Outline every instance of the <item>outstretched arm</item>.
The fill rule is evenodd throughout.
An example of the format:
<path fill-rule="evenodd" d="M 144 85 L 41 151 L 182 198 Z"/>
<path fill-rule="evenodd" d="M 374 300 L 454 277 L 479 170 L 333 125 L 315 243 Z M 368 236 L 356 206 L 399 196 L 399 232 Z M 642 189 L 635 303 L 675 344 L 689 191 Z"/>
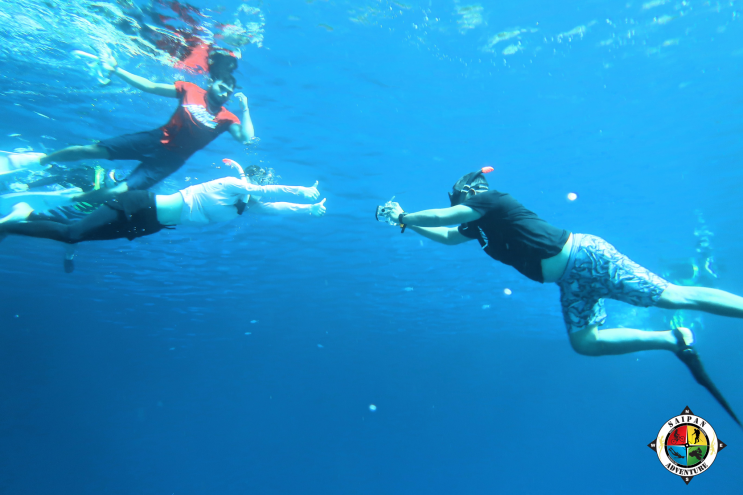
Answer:
<path fill-rule="evenodd" d="M 154 83 L 145 78 L 130 73 L 118 67 L 118 63 L 112 55 L 103 53 L 100 57 L 100 63 L 104 69 L 117 76 L 132 86 L 145 92 L 161 96 L 176 98 L 178 97 L 175 85 L 171 84 Z"/>
<path fill-rule="evenodd" d="M 420 227 L 439 227 L 470 222 L 479 219 L 483 214 L 467 206 L 461 205 L 448 208 L 424 210 L 419 212 L 407 214 L 400 208 L 395 219 L 396 221 L 402 212 L 405 225 Z"/>
<path fill-rule="evenodd" d="M 435 227 L 431 228 L 412 226 L 408 226 L 408 228 L 425 237 L 436 242 L 447 245 L 454 245 L 470 241 L 471 239 L 462 235 L 457 228 Z"/>
<path fill-rule="evenodd" d="M 467 206 L 459 205 L 449 208 L 424 210 L 419 212 L 406 214 L 399 204 L 394 202 L 388 202 L 381 214 L 393 223 L 401 223 L 422 236 L 445 245 L 456 245 L 471 240 L 460 233 L 457 228 L 448 228 L 443 226 L 474 221 L 482 217 L 481 213 Z"/>
<path fill-rule="evenodd" d="M 264 196 L 270 196 L 275 199 L 287 199 L 297 197 L 312 200 L 316 200 L 320 195 L 317 187 L 319 183 L 317 180 L 311 187 L 278 185 L 259 185 L 251 183 L 248 179 L 241 165 L 232 159 L 224 158 L 223 162 L 228 165 L 234 167 L 239 171 L 241 178 L 239 182 L 233 183 L 233 187 L 241 188 L 258 199 Z"/>
<path fill-rule="evenodd" d="M 273 199 L 293 199 L 297 197 L 305 199 L 314 200 L 318 199 L 320 194 L 317 188 L 318 184 L 317 180 L 312 187 L 297 186 L 275 185 L 255 186 L 260 188 L 261 192 L 254 191 L 252 194 L 271 197 Z"/>
<path fill-rule="evenodd" d="M 173 84 L 169 84 L 155 83 L 145 78 L 130 73 L 116 66 L 112 72 L 130 85 L 138 89 L 151 94 L 173 98 L 177 98 L 178 96 L 175 85 Z"/>
<path fill-rule="evenodd" d="M 465 223 L 474 221 L 482 217 L 482 213 L 467 206 L 459 205 L 453 207 L 440 209 L 431 209 L 413 213 L 405 213 L 399 204 L 394 201 L 385 205 L 384 216 L 390 219 L 394 222 L 399 223 L 400 215 L 404 215 L 402 223 L 410 227 L 442 227 L 450 225 Z"/>
<path fill-rule="evenodd" d="M 299 215 L 324 216 L 326 209 L 324 205 L 326 199 L 323 199 L 321 202 L 310 205 L 297 204 L 284 202 L 258 202 L 251 207 L 251 211 L 264 214 L 295 215 Z"/>
<path fill-rule="evenodd" d="M 91 69 L 95 69 L 95 74 L 99 82 L 105 85 L 111 83 L 111 76 L 115 74 L 134 87 L 143 91 L 150 93 L 168 97 L 177 98 L 177 92 L 174 84 L 164 84 L 154 83 L 142 77 L 137 76 L 119 68 L 116 60 L 113 56 L 109 49 L 106 47 L 101 50 L 97 56 L 80 50 L 73 50 L 73 55 L 88 60 L 88 64 Z"/>
<path fill-rule="evenodd" d="M 236 124 L 230 124 L 229 131 L 234 139 L 243 144 L 248 144 L 255 136 L 254 129 L 249 110 L 247 97 L 242 93 L 238 93 L 234 95 L 239 100 L 241 107 L 240 125 Z"/>

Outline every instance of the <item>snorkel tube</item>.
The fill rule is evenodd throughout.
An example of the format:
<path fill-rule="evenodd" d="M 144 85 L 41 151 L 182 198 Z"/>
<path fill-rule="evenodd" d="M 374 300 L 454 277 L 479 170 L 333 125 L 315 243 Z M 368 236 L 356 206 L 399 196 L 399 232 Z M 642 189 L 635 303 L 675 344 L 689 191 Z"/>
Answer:
<path fill-rule="evenodd" d="M 235 161 L 231 159 L 226 158 L 221 161 L 227 165 L 234 167 L 238 170 L 240 176 L 247 189 L 250 189 L 250 184 L 244 171 L 240 164 Z"/>
<path fill-rule="evenodd" d="M 473 184 L 477 178 L 485 174 L 492 172 L 495 168 L 488 166 L 486 166 L 474 172 L 472 172 L 461 177 L 454 185 L 450 194 L 449 192 L 449 197 L 452 207 L 462 203 L 471 189 Z"/>
<path fill-rule="evenodd" d="M 246 191 L 246 196 L 244 200 L 240 199 L 237 204 L 238 214 L 242 215 L 243 212 L 247 206 L 251 198 L 250 191 L 254 190 L 255 188 L 248 180 L 246 175 L 242 167 L 236 161 L 226 158 L 222 160 L 225 164 L 236 168 L 239 172 L 240 177 L 242 182 L 245 187 Z M 259 200 L 260 196 L 255 196 L 254 197 Z"/>

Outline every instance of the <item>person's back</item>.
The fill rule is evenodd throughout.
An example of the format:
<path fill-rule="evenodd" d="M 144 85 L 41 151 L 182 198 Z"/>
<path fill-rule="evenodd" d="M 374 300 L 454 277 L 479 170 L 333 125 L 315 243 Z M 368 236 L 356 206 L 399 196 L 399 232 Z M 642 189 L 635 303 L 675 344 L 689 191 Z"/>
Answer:
<path fill-rule="evenodd" d="M 191 186 L 180 191 L 184 204 L 180 221 L 183 225 L 196 224 L 203 224 L 230 221 L 241 213 L 248 201 L 249 192 L 242 180 L 232 177 L 223 178 Z"/>
<path fill-rule="evenodd" d="M 494 190 L 490 190 L 469 198 L 461 204 L 482 213 L 481 218 L 461 225 L 458 229 L 462 235 L 471 239 L 477 239 L 485 252 L 494 259 L 517 269 L 520 273 L 537 282 L 544 282 L 541 261 L 558 254 L 566 243 L 570 234 L 568 231 L 554 227 L 526 208 L 509 194 Z"/>

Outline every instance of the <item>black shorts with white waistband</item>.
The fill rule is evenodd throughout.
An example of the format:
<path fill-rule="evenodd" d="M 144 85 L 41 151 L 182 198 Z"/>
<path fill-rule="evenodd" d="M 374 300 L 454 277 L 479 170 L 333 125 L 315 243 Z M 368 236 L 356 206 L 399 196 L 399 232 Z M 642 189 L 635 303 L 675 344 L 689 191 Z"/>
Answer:
<path fill-rule="evenodd" d="M 163 229 L 172 228 L 163 225 L 158 221 L 155 195 L 147 191 L 128 191 L 105 203 L 105 206 L 117 212 L 116 220 L 98 228 L 83 240 L 105 240 L 116 239 L 125 237 L 130 240 L 140 237 L 153 234 Z"/>

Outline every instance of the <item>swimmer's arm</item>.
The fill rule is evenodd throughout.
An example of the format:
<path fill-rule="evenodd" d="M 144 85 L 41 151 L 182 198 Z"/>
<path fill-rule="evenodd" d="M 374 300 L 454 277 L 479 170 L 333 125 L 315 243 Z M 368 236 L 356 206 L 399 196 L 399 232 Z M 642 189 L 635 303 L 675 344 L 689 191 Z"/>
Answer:
<path fill-rule="evenodd" d="M 318 183 L 317 180 L 312 187 L 279 185 L 259 185 L 251 183 L 245 178 L 240 179 L 233 177 L 226 177 L 219 180 L 225 193 L 240 196 L 246 193 L 252 197 L 258 199 L 265 197 L 269 197 L 272 199 L 295 199 L 297 196 L 304 199 L 315 200 L 319 198 L 319 192 L 317 188 Z"/>
<path fill-rule="evenodd" d="M 447 245 L 457 245 L 468 241 L 473 240 L 461 234 L 457 228 L 435 227 L 430 228 L 424 227 L 420 227 L 409 225 L 408 228 L 425 237 L 436 242 Z"/>
<path fill-rule="evenodd" d="M 254 186 L 259 188 L 261 192 L 251 192 L 262 196 L 267 196 L 273 199 L 294 199 L 294 197 L 299 197 L 304 199 L 315 200 L 319 198 L 319 192 L 317 188 L 318 182 L 316 181 L 314 185 L 310 187 L 298 186 L 276 185 Z"/>
<path fill-rule="evenodd" d="M 241 114 L 240 118 L 241 124 L 234 123 L 230 125 L 229 130 L 234 139 L 243 144 L 247 144 L 255 138 L 255 134 L 253 125 L 249 110 L 247 97 L 241 93 L 237 93 L 235 96 L 237 97 L 241 107 Z"/>
<path fill-rule="evenodd" d="M 324 216 L 326 209 L 324 205 L 325 199 L 320 202 L 312 205 L 306 204 L 297 204 L 285 202 L 258 202 L 250 208 L 250 212 L 272 215 L 288 215 L 297 216 L 301 215 Z"/>
<path fill-rule="evenodd" d="M 404 223 L 409 227 L 415 226 L 418 227 L 440 227 L 471 222 L 477 220 L 484 215 L 476 210 L 464 205 L 458 205 L 450 208 L 423 210 L 419 212 L 405 214 L 404 219 Z M 399 214 L 392 218 L 396 219 L 403 210 L 399 210 Z"/>
<path fill-rule="evenodd" d="M 113 73 L 132 86 L 147 93 L 173 98 L 177 98 L 178 96 L 175 85 L 173 84 L 169 84 L 155 83 L 145 78 L 130 73 L 118 67 L 113 70 Z"/>

